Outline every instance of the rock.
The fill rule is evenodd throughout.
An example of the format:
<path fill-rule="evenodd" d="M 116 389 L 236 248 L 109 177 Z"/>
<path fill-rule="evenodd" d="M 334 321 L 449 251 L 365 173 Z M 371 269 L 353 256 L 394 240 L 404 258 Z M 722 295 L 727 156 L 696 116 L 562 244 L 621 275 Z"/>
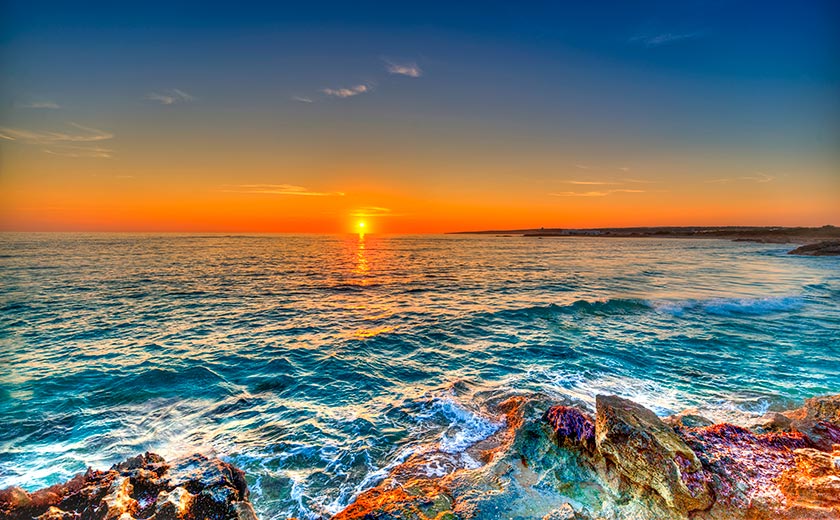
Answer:
<path fill-rule="evenodd" d="M 792 421 L 791 428 L 796 431 L 801 432 L 810 442 L 814 447 L 823 451 L 831 451 L 835 444 L 840 444 L 840 428 L 833 423 L 806 418 L 806 419 Z"/>
<path fill-rule="evenodd" d="M 75 514 L 64 511 L 54 506 L 50 506 L 48 510 L 41 515 L 36 518 L 39 520 L 72 520 L 75 518 Z"/>
<path fill-rule="evenodd" d="M 793 450 L 806 447 L 809 441 L 799 432 L 757 434 L 745 428 L 729 424 L 718 424 L 711 427 L 683 430 L 679 433 L 700 459 L 709 477 L 709 483 L 717 499 L 707 518 L 812 518 L 808 516 L 795 516 L 786 505 L 784 497 L 777 483 L 779 476 L 794 465 Z"/>
<path fill-rule="evenodd" d="M 130 520 L 134 519 L 167 520 L 196 520 L 210 518 L 217 520 L 257 520 L 248 498 L 248 491 L 243 472 L 228 463 L 198 455 L 176 459 L 167 464 L 159 455 L 148 453 L 127 460 L 106 471 L 89 470 L 65 483 L 28 494 L 17 487 L 0 491 L 0 518 L 54 520 Z"/>
<path fill-rule="evenodd" d="M 807 399 L 804 406 L 806 413 L 806 417 L 814 420 L 828 422 L 840 426 L 840 395 L 833 395 L 829 396 L 824 396 Z"/>
<path fill-rule="evenodd" d="M 552 428 L 560 445 L 580 447 L 590 452 L 595 450 L 595 424 L 591 417 L 574 407 L 560 406 L 553 406 L 547 410 L 543 418 Z"/>
<path fill-rule="evenodd" d="M 108 494 L 103 498 L 101 502 L 105 507 L 105 511 L 104 520 L 118 520 L 123 514 L 127 514 L 132 517 L 136 515 L 139 505 L 137 501 L 132 496 L 134 490 L 129 477 L 119 477 L 112 482 Z"/>
<path fill-rule="evenodd" d="M 638 486 L 651 488 L 662 498 L 669 507 L 684 512 L 708 509 L 713 504 L 713 498 L 703 473 L 702 465 L 695 454 L 677 434 L 651 411 L 631 401 L 615 396 L 596 396 L 596 409 L 595 438 L 597 448 L 602 455 L 614 463 L 617 469 L 624 477 Z"/>
<path fill-rule="evenodd" d="M 750 430 L 756 433 L 783 432 L 789 431 L 791 428 L 791 419 L 781 413 L 775 412 L 769 412 L 759 418 L 751 422 L 748 426 Z"/>
<path fill-rule="evenodd" d="M 836 256 L 840 255 L 840 241 L 834 240 L 828 240 L 801 246 L 788 252 L 788 254 L 810 256 Z"/>
<path fill-rule="evenodd" d="M 834 509 L 836 514 L 840 517 L 840 448 L 831 453 L 827 453 L 813 449 L 796 449 L 794 453 L 796 466 L 783 473 L 779 481 L 781 490 L 790 501 L 812 507 Z"/>
<path fill-rule="evenodd" d="M 673 427 L 683 427 L 688 428 L 703 427 L 713 425 L 714 422 L 702 416 L 696 408 L 689 408 L 677 414 L 669 416 L 663 419 L 663 422 Z"/>
<path fill-rule="evenodd" d="M 552 511 L 544 516 L 542 520 L 591 520 L 591 516 L 585 513 L 576 511 L 570 503 L 565 503 L 559 508 Z"/>
<path fill-rule="evenodd" d="M 156 520 L 170 520 L 181 519 L 190 508 L 195 497 L 183 487 L 179 486 L 170 491 L 161 491 L 157 497 L 155 507 L 155 516 Z"/>

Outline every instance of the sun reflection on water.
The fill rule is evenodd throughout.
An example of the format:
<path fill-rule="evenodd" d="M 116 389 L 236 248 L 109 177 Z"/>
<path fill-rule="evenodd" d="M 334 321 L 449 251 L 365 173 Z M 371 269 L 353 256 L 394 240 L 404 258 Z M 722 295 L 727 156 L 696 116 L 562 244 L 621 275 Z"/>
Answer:
<path fill-rule="evenodd" d="M 356 256 L 356 263 L 354 273 L 358 275 L 367 275 L 370 269 L 368 264 L 368 260 L 365 247 L 365 236 L 363 231 L 359 231 L 358 238 Z"/>

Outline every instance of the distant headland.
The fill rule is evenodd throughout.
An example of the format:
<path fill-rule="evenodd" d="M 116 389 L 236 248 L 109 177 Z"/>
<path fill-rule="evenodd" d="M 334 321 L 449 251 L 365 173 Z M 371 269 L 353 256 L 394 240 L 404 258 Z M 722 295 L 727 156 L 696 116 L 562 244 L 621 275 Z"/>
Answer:
<path fill-rule="evenodd" d="M 821 227 L 737 226 L 672 226 L 650 227 L 596 228 L 540 228 L 505 230 L 487 230 L 454 232 L 448 234 L 472 234 L 544 238 L 567 237 L 649 238 L 706 238 L 767 243 L 777 243 L 806 244 L 790 253 L 817 256 L 840 255 L 840 226 L 826 225 Z"/>

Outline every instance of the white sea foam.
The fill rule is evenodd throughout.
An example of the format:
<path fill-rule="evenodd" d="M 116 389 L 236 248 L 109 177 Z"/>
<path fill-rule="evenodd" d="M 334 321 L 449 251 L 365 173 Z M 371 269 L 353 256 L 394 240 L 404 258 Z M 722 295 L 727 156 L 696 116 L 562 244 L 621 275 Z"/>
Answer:
<path fill-rule="evenodd" d="M 469 410 L 450 397 L 435 398 L 431 409 L 447 420 L 448 424 L 439 441 L 439 450 L 448 453 L 457 453 L 462 452 L 477 442 L 487 438 L 502 427 L 504 421 L 495 421 L 476 412 Z"/>
<path fill-rule="evenodd" d="M 737 298 L 716 298 L 705 300 L 661 300 L 649 301 L 648 304 L 657 311 L 679 317 L 690 311 L 701 311 L 711 315 L 724 316 L 735 316 L 742 315 L 753 316 L 798 310 L 805 304 L 803 298 L 796 296 L 787 296 L 783 297 Z"/>

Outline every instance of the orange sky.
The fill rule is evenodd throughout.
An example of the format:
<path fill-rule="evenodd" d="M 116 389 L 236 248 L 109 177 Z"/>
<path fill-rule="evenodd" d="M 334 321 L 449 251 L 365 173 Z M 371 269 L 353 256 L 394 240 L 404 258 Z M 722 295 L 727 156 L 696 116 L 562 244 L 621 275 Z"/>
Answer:
<path fill-rule="evenodd" d="M 346 232 L 364 218 L 371 233 L 427 233 L 488 229 L 670 225 L 840 225 L 840 104 L 834 16 L 794 3 L 775 9 L 661 5 L 653 16 L 621 2 L 609 8 L 622 15 L 604 17 L 602 8 L 584 3 L 548 4 L 526 11 L 506 5 L 477 10 L 462 5 L 412 10 L 396 4 L 359 17 L 351 6 L 316 7 L 271 5 L 251 10 L 212 7 L 163 17 L 114 2 L 96 8 L 59 3 L 49 10 L 18 1 L 8 5 L 0 55 L 0 230 L 137 231 Z"/>

